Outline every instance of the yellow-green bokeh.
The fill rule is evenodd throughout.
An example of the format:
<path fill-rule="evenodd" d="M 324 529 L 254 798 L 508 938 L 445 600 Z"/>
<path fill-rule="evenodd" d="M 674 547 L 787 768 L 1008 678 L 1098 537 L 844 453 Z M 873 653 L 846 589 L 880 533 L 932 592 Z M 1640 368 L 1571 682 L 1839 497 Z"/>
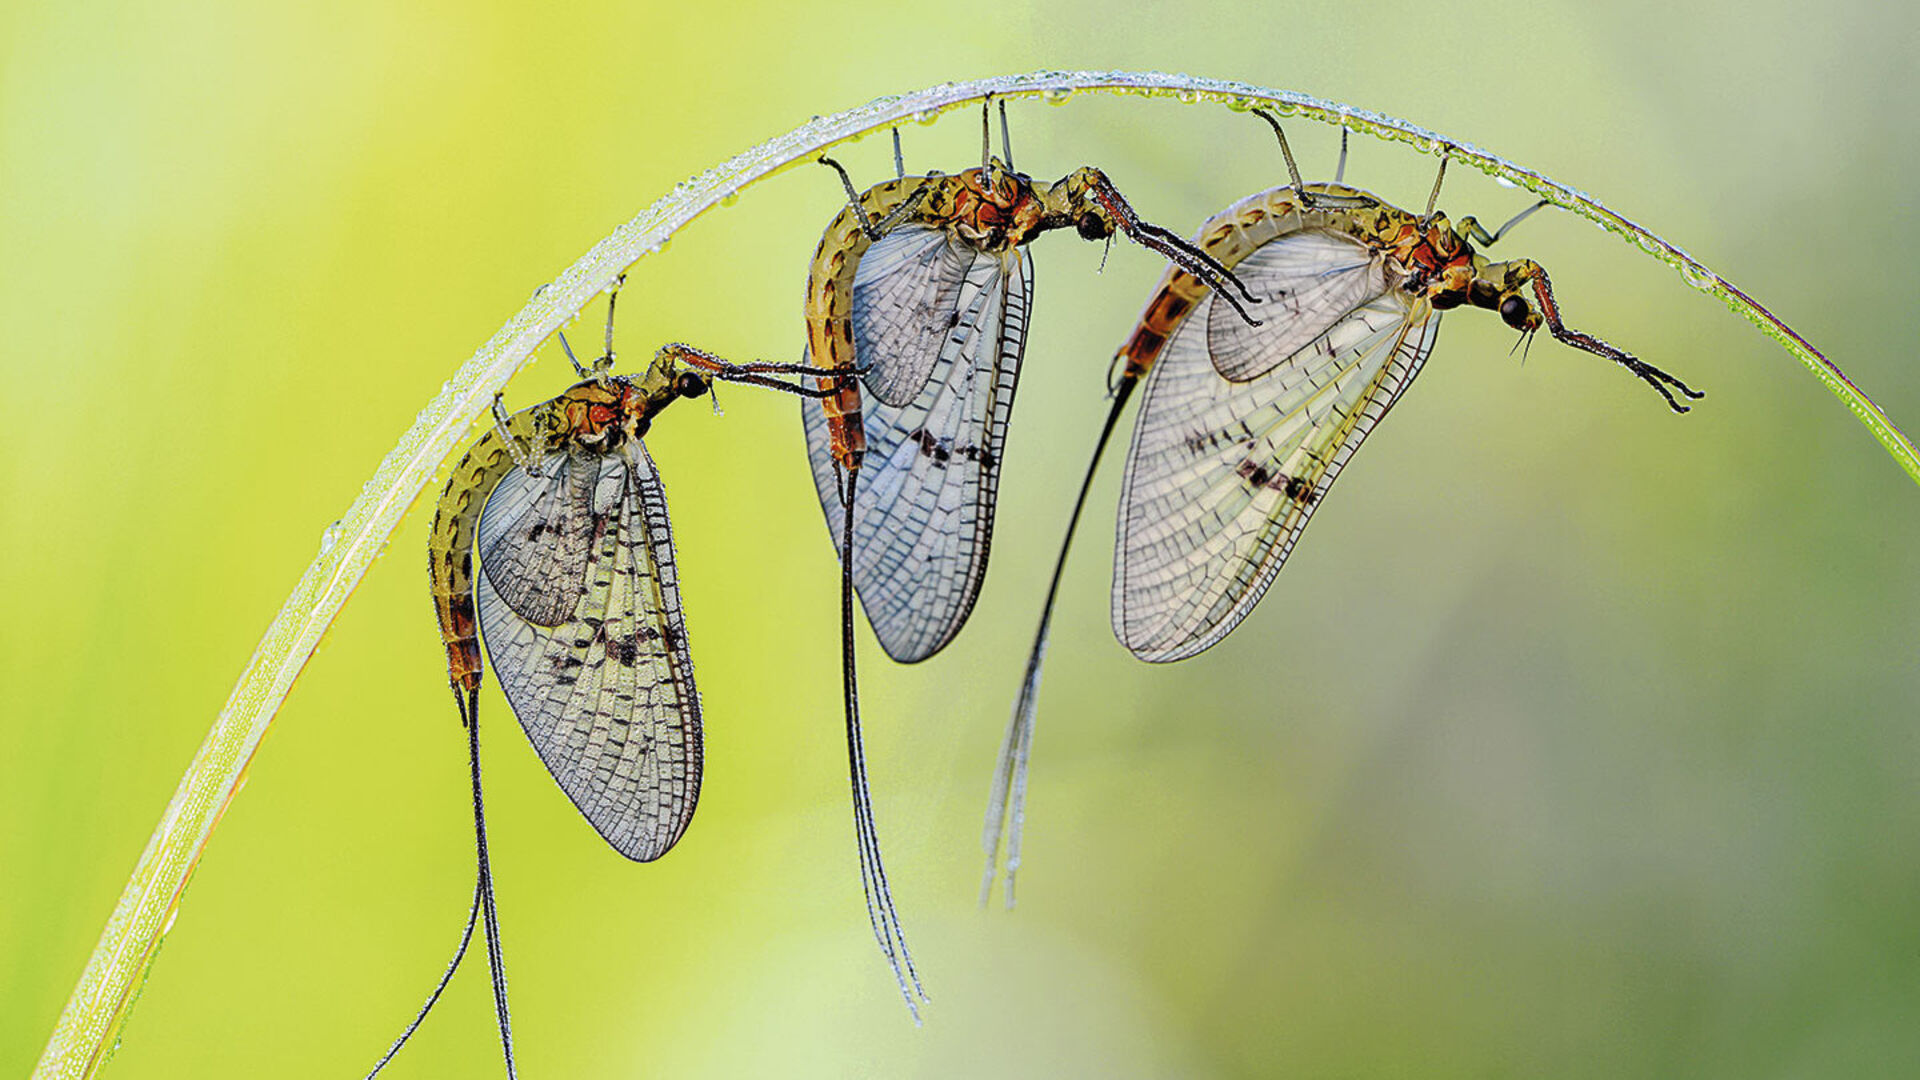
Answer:
<path fill-rule="evenodd" d="M 1898 1076 L 1920 1058 L 1919 491 L 1789 356 L 1631 248 L 1564 215 L 1539 215 L 1503 245 L 1549 266 L 1570 318 L 1709 390 L 1685 419 L 1615 368 L 1541 340 L 1522 364 L 1497 319 L 1453 315 L 1427 372 L 1349 470 L 1263 606 L 1228 643 L 1171 668 L 1133 663 L 1105 628 L 1113 468 L 1064 589 L 1042 706 L 1020 909 L 976 910 L 978 815 L 1052 550 L 1099 415 L 1104 366 L 1159 270 L 1140 250 L 1051 236 L 1039 244 L 1035 325 L 1008 458 L 992 576 L 966 634 L 938 659 L 909 669 L 861 656 L 878 811 L 895 890 L 934 1003 L 914 1030 L 868 935 L 856 883 L 839 729 L 832 569 L 790 402 L 735 388 L 721 417 L 683 405 L 649 438 L 670 493 L 710 740 L 703 805 L 680 849 L 644 868 L 613 856 L 554 790 L 496 697 L 488 700 L 489 793 L 524 1076 Z M 1075 1 L 917 11 L 777 5 L 19 4 L 0 10 L 0 727 L 0 1072 L 29 1070 L 149 830 L 252 646 L 332 521 L 438 384 L 541 283 L 674 182 L 807 117 L 935 81 L 1046 67 L 1166 68 L 1291 88 L 1405 116 L 1593 191 L 1776 307 L 1910 430 L 1920 426 L 1913 258 L 1917 14 L 1890 6 L 1526 5 L 1113 5 Z M 120 1076 L 358 1076 L 420 1001 L 452 945 L 472 882 L 461 748 L 424 578 L 424 505 L 398 533 L 298 685 L 199 870 L 110 1069 Z M 632 275 L 619 328 L 628 359 L 683 337 L 735 356 L 793 359 L 806 258 L 841 196 L 830 174 L 801 169 L 694 225 Z M 1144 213 L 1179 230 L 1282 175 L 1265 128 L 1218 108 L 1080 99 L 1014 109 L 1018 164 L 1039 176 L 1099 163 Z M 390 1075 L 497 1075 L 492 1020 L 476 965 Z M 1432 159 L 1357 143 L 1348 178 L 1406 204 L 1425 198 Z M 977 131 L 959 116 L 904 132 L 911 167 L 955 170 L 975 154 Z M 1444 206 L 1495 222 L 1525 202 L 1470 172 L 1453 174 Z M 509 388 L 514 405 L 552 395 L 567 379 L 551 349 Z M 1335 138 L 1301 123 L 1294 139 L 1310 174 L 1328 171 Z M 891 169 L 883 139 L 841 155 L 862 181 Z"/>

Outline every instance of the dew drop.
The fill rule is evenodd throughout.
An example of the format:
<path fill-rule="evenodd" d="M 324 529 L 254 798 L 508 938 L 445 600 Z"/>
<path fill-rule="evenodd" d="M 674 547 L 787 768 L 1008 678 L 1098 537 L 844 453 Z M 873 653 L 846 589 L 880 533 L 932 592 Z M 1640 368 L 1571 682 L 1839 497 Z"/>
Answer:
<path fill-rule="evenodd" d="M 334 549 L 343 534 L 343 525 L 341 521 L 337 520 L 326 527 L 320 539 L 319 556 L 324 557 Z"/>
<path fill-rule="evenodd" d="M 1637 243 L 1643 250 L 1651 254 L 1658 254 L 1661 250 L 1661 245 L 1651 236 L 1643 233 L 1636 236 Z"/>
<path fill-rule="evenodd" d="M 1176 92 L 1175 96 L 1178 101 L 1185 104 L 1193 104 L 1200 101 L 1201 97 L 1198 91 L 1190 89 L 1183 89 Z"/>
<path fill-rule="evenodd" d="M 1068 101 L 1074 94 L 1073 89 L 1063 88 L 1051 88 L 1042 92 L 1041 97 L 1049 105 L 1061 105 Z"/>
<path fill-rule="evenodd" d="M 1494 178 L 1497 185 L 1506 189 L 1514 189 L 1519 187 L 1517 182 L 1504 175 L 1499 175 Z"/>
<path fill-rule="evenodd" d="M 1289 101 L 1280 101 L 1272 104 L 1271 109 L 1278 115 L 1283 117 L 1296 115 L 1300 110 L 1296 103 Z"/>
<path fill-rule="evenodd" d="M 924 109 L 913 112 L 912 117 L 915 122 L 924 125 L 932 124 L 938 117 L 938 110 L 932 109 Z"/>
<path fill-rule="evenodd" d="M 719 204 L 723 207 L 730 207 L 736 205 L 739 199 L 739 194 L 737 189 L 729 189 L 720 197 Z"/>
<path fill-rule="evenodd" d="M 1704 291 L 1710 291 L 1718 285 L 1718 278 L 1713 272 L 1698 264 L 1690 261 L 1682 261 L 1679 266 L 1679 271 L 1683 279 L 1694 288 Z"/>

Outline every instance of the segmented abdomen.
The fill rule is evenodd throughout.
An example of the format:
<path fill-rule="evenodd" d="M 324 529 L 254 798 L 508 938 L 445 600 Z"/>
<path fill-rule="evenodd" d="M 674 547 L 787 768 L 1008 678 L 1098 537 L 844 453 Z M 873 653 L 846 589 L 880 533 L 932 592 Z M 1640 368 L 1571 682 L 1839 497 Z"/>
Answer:
<path fill-rule="evenodd" d="M 518 464 L 496 424 L 455 464 L 437 506 L 429 543 L 429 573 L 438 621 L 447 650 L 450 682 L 457 691 L 474 691 L 481 685 L 483 669 L 473 594 L 474 550 L 478 519 L 485 502 L 502 477 Z M 544 421 L 556 402 L 547 402 L 509 417 L 508 429 L 536 459 L 546 448 L 535 444 L 535 433 L 546 426 Z"/>

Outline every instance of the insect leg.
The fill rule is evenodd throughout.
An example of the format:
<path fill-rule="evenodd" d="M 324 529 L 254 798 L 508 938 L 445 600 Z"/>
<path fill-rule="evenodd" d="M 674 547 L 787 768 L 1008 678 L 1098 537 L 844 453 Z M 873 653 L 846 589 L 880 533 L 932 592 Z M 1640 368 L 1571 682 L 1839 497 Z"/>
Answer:
<path fill-rule="evenodd" d="M 1101 177 L 1088 188 L 1124 233 L 1136 242 L 1163 255 L 1182 269 L 1205 282 L 1227 300 L 1250 326 L 1259 326 L 1261 322 L 1250 315 L 1233 292 L 1221 286 L 1229 283 L 1250 302 L 1261 302 L 1232 271 L 1206 252 L 1166 229 L 1142 219 L 1111 184 Z"/>
<path fill-rule="evenodd" d="M 897 179 L 905 179 L 904 164 L 899 129 L 897 125 L 891 128 L 892 142 Z"/>
<path fill-rule="evenodd" d="M 1296 206 L 1308 207 L 1312 205 L 1309 194 L 1305 191 L 1303 182 L 1294 157 L 1277 118 L 1263 110 L 1255 109 L 1250 111 L 1270 124 L 1278 140 L 1292 183 L 1296 198 Z"/>
<path fill-rule="evenodd" d="M 998 108 L 1002 133 L 1003 155 L 1006 166 L 1009 171 L 1014 170 L 1013 154 L 1011 150 L 1006 111 L 1006 98 L 1001 98 L 998 102 Z"/>
<path fill-rule="evenodd" d="M 563 330 L 556 330 L 556 334 L 566 357 L 581 379 L 589 378 L 592 373 L 578 361 L 570 347 Z M 537 299 L 552 283 L 543 283 L 534 290 L 532 297 Z"/>
<path fill-rule="evenodd" d="M 982 99 L 982 130 L 983 138 L 981 167 L 984 172 L 992 168 L 991 150 L 991 134 L 990 111 L 992 98 L 990 94 Z"/>
<path fill-rule="evenodd" d="M 851 206 L 855 213 L 862 230 L 870 240 L 877 240 L 883 235 L 875 226 L 862 203 L 859 195 L 845 169 L 834 159 L 823 155 L 818 158 L 819 163 L 831 167 L 838 174 Z"/>
<path fill-rule="evenodd" d="M 595 373 L 602 374 L 611 371 L 615 361 L 615 355 L 613 347 L 615 304 L 619 290 L 623 287 L 626 275 L 622 273 L 615 280 L 609 293 L 604 338 L 604 347 L 602 356 L 595 362 L 594 369 Z"/>
<path fill-rule="evenodd" d="M 1450 157 L 1450 147 L 1443 150 L 1439 168 L 1429 199 L 1426 210 L 1420 220 L 1422 229 L 1433 219 L 1446 170 Z"/>
<path fill-rule="evenodd" d="M 1348 129 L 1343 126 L 1341 130 L 1341 147 L 1338 159 L 1334 180 L 1336 184 L 1344 183 L 1344 172 L 1347 160 L 1349 133 Z"/>
<path fill-rule="evenodd" d="M 496 392 L 491 407 L 491 411 L 495 424 L 495 432 L 505 445 L 515 464 L 527 470 L 530 475 L 540 475 L 538 464 L 533 457 L 530 448 L 523 446 L 510 429 L 510 418 L 505 408 L 501 395 Z"/>
<path fill-rule="evenodd" d="M 681 364 L 725 381 L 780 390 L 806 397 L 825 398 L 838 392 L 836 373 L 805 364 L 765 363 L 734 364 L 706 350 L 683 343 L 671 343 L 660 347 L 653 361 L 656 367 L 671 367 Z M 767 376 L 785 374 L 810 377 L 822 382 L 821 386 L 795 385 Z M 845 375 L 858 374 L 850 370 Z"/>
<path fill-rule="evenodd" d="M 873 225 L 873 237 L 885 236 L 911 215 L 930 190 L 930 185 L 923 182 L 912 191 L 902 202 Z"/>
<path fill-rule="evenodd" d="M 1655 389 L 1677 414 L 1690 411 L 1675 398 L 1673 389 L 1692 399 L 1703 398 L 1704 394 L 1689 387 L 1679 379 L 1591 335 L 1567 328 L 1562 321 L 1546 271 L 1536 263 L 1525 260 L 1513 264 L 1508 277 L 1510 287 L 1517 287 L 1530 280 L 1541 307 L 1541 312 L 1552 335 L 1561 342 L 1619 363 Z"/>
<path fill-rule="evenodd" d="M 1490 234 L 1476 219 L 1470 217 L 1462 219 L 1460 224 L 1472 241 L 1483 248 L 1490 247 L 1515 226 L 1542 208 L 1551 205 L 1550 200 L 1542 199 L 1517 214 Z"/>

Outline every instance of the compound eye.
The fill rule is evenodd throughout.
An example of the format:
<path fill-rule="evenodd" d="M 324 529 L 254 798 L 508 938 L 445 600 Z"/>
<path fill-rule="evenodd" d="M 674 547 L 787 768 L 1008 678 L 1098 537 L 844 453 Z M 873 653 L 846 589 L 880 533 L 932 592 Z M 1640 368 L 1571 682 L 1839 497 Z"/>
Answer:
<path fill-rule="evenodd" d="M 675 384 L 675 391 L 679 397 L 693 398 L 705 395 L 709 389 L 709 381 L 701 375 L 693 372 L 683 372 L 677 378 Z"/>
<path fill-rule="evenodd" d="M 1518 296 L 1508 296 L 1500 305 L 1499 314 L 1505 323 L 1514 329 L 1525 331 L 1533 328 L 1534 323 L 1532 310 L 1526 301 Z"/>
<path fill-rule="evenodd" d="M 1089 213 L 1079 218 L 1076 223 L 1076 227 L 1079 234 L 1084 240 L 1098 240 L 1107 238 L 1112 232 L 1111 226 L 1097 214 Z"/>

